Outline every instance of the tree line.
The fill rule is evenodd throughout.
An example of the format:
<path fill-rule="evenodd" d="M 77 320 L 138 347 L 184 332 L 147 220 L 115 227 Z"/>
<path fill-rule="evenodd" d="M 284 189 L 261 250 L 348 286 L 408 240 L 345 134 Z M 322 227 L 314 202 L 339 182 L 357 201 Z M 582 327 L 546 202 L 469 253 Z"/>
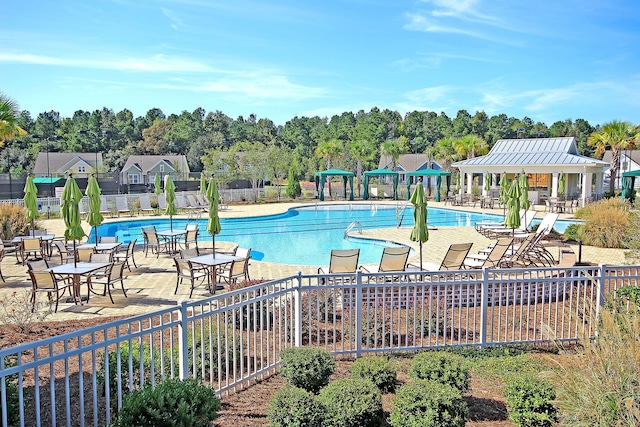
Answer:
<path fill-rule="evenodd" d="M 216 173 L 223 181 L 241 177 L 255 181 L 263 179 L 282 181 L 290 174 L 304 180 L 311 180 L 316 171 L 332 167 L 352 171 L 359 175 L 364 171 L 377 168 L 381 155 L 388 155 L 395 162 L 401 153 L 420 153 L 445 162 L 445 167 L 456 161 L 486 153 L 499 138 L 575 136 L 580 154 L 590 156 L 603 154 L 589 140 L 589 136 L 600 131 L 600 125 L 593 126 L 584 119 L 558 121 L 549 126 L 526 117 L 520 120 L 503 114 L 489 116 L 481 110 L 473 114 L 461 109 L 454 118 L 431 111 L 413 111 L 402 116 L 399 112 L 375 107 L 369 111 L 347 112 L 330 117 L 294 117 L 283 125 L 275 125 L 272 120 L 251 115 L 234 119 L 220 111 L 208 112 L 201 108 L 167 116 L 161 109 L 153 108 L 143 116 L 135 116 L 128 108 L 116 113 L 107 107 L 92 112 L 79 110 L 70 117 L 63 117 L 56 111 L 40 113 L 34 120 L 27 110 L 17 111 L 15 124 L 25 132 L 12 135 L 9 148 L 0 159 L 0 166 L 5 173 L 21 174 L 32 170 L 38 152 L 103 152 L 105 172 L 120 170 L 130 155 L 185 155 L 192 172 Z"/>

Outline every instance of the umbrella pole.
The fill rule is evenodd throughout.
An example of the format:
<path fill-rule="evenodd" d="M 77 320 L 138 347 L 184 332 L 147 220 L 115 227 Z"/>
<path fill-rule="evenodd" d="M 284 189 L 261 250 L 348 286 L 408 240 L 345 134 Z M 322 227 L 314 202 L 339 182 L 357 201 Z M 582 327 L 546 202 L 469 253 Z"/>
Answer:
<path fill-rule="evenodd" d="M 213 256 L 214 260 L 215 258 L 215 234 L 212 234 Z"/>
<path fill-rule="evenodd" d="M 173 231 L 172 222 L 172 217 L 170 214 L 170 230 Z"/>
<path fill-rule="evenodd" d="M 419 242 L 420 254 L 420 269 L 422 272 L 423 266 L 423 258 L 422 245 L 422 241 Z"/>

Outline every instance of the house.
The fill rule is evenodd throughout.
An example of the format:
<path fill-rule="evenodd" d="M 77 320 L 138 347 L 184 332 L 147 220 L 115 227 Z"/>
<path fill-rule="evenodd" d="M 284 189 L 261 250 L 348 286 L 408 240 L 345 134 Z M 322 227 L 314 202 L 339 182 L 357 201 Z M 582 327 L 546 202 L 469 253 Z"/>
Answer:
<path fill-rule="evenodd" d="M 78 153 L 56 152 L 40 152 L 37 157 L 33 170 L 34 178 L 63 178 L 70 174 L 75 178 L 87 178 L 91 175 L 104 171 L 102 157 L 102 153 Z"/>
<path fill-rule="evenodd" d="M 188 180 L 190 171 L 186 156 L 182 155 L 133 155 L 128 158 L 120 173 L 120 182 L 123 184 L 133 185 L 138 184 L 153 185 L 156 174 L 163 180 L 165 176 L 171 175 L 174 180 Z"/>
<path fill-rule="evenodd" d="M 400 155 L 396 163 L 395 171 L 399 173 L 399 182 L 406 182 L 406 173 L 415 171 L 428 169 L 441 170 L 443 169 L 441 165 L 444 162 L 428 158 L 427 154 L 421 154 L 404 154 Z M 378 168 L 392 170 L 393 160 L 392 156 L 381 155 Z"/>
<path fill-rule="evenodd" d="M 491 187 L 498 188 L 499 174 L 506 174 L 510 180 L 523 171 L 528 175 L 530 191 L 529 198 L 537 203 L 549 197 L 558 197 L 559 176 L 564 173 L 566 182 L 565 197 L 580 199 L 583 205 L 588 201 L 601 198 L 604 192 L 603 187 L 604 173 L 609 164 L 604 161 L 584 156 L 578 153 L 575 137 L 556 138 L 505 139 L 498 140 L 487 155 L 476 157 L 453 163 L 452 167 L 459 168 L 461 175 L 461 191 L 471 195 L 474 184 L 474 175 L 481 175 L 482 181 L 476 180 L 476 187 L 483 187 L 477 184 L 483 182 L 486 174 L 491 174 Z"/>
<path fill-rule="evenodd" d="M 621 150 L 619 156 L 619 162 L 618 175 L 616 178 L 615 189 L 621 189 L 621 179 L 622 173 L 640 170 L 640 150 Z M 612 152 L 608 150 L 605 152 L 602 160 L 606 162 L 608 166 L 605 172 L 605 189 L 609 190 L 610 169 L 610 165 L 612 161 Z M 640 180 L 635 180 L 635 188 L 640 188 Z"/>

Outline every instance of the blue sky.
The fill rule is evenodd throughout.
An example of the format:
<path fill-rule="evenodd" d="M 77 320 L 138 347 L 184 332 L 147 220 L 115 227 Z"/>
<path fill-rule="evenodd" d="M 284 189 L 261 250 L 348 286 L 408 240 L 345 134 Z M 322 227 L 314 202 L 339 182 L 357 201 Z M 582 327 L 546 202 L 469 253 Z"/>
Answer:
<path fill-rule="evenodd" d="M 168 114 L 203 108 L 208 111 L 219 110 L 233 118 L 255 114 L 281 124 L 296 116 L 324 116 L 379 107 L 405 113 L 415 110 L 443 111 L 453 118 L 460 109 L 532 119 L 549 125 L 558 120 L 585 118 L 593 125 L 619 119 L 640 123 L 640 4 L 637 0 L 414 0 L 277 0 L 99 0 L 17 1 L 0 0 L 0 89 L 33 115 L 52 110 L 70 118 L 76 110 L 91 111 L 105 107 L 118 111 L 128 107 L 137 117 L 156 107 Z"/>

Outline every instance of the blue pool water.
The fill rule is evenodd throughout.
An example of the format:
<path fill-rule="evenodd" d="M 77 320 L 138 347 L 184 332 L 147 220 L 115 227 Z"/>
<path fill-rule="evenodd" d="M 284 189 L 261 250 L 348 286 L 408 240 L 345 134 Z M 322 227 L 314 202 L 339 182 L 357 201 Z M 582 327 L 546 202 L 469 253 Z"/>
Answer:
<path fill-rule="evenodd" d="M 303 265 L 327 265 L 331 249 L 361 248 L 360 263 L 378 263 L 384 246 L 393 246 L 391 242 L 370 240 L 354 238 L 344 239 L 345 228 L 357 221 L 363 229 L 384 228 L 394 228 L 400 221 L 403 227 L 413 227 L 413 208 L 410 206 L 400 209 L 394 206 L 358 205 L 325 205 L 317 207 L 305 207 L 292 209 L 282 214 L 256 217 L 221 219 L 222 232 L 216 236 L 216 241 L 225 241 L 236 242 L 239 246 L 252 249 L 252 258 L 270 262 Z M 428 226 L 433 227 L 458 226 L 472 226 L 477 222 L 502 220 L 501 215 L 461 211 L 450 209 L 428 207 Z M 127 243 L 131 240 L 137 238 L 139 243 L 143 241 L 141 227 L 155 225 L 157 230 L 168 230 L 170 226 L 168 219 L 145 218 L 101 224 L 98 235 L 117 235 L 120 241 Z M 211 237 L 206 231 L 207 218 L 197 221 L 200 229 L 200 241 L 211 242 Z M 186 225 L 197 223 L 193 220 L 173 218 L 173 229 L 184 229 Z M 563 224 L 559 220 L 554 228 L 562 232 L 570 222 Z"/>

